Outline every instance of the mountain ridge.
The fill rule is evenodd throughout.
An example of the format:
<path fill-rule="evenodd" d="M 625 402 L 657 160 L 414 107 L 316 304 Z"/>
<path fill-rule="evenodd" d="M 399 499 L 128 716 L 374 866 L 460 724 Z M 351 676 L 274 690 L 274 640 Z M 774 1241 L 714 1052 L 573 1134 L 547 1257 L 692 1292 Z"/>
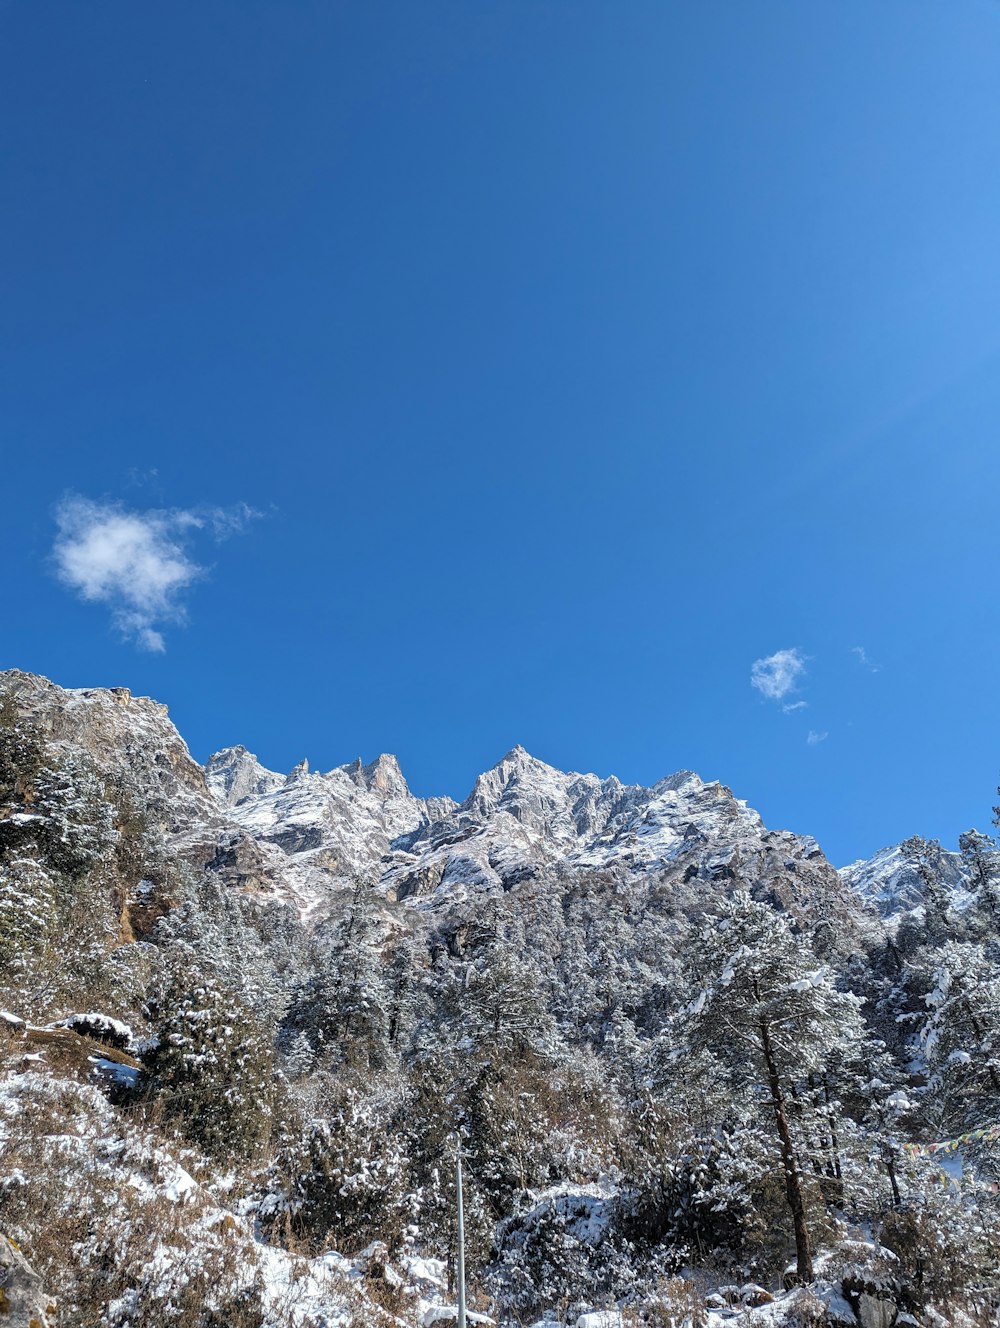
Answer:
<path fill-rule="evenodd" d="M 624 784 L 618 777 L 558 770 L 517 744 L 478 777 L 461 804 L 449 797 L 418 797 L 411 792 L 396 757 L 385 753 L 366 763 L 359 758 L 321 773 L 302 761 L 286 774 L 267 769 L 242 743 L 219 750 L 202 765 L 195 761 L 163 704 L 121 688 L 64 688 L 36 675 L 11 670 L 0 678 L 53 740 L 83 747 L 109 779 L 139 779 L 154 815 L 178 852 L 198 867 L 213 866 L 230 885 L 292 904 L 304 919 L 320 920 L 359 876 L 371 881 L 386 900 L 431 909 L 456 907 L 472 893 L 502 893 L 545 872 L 608 872 L 627 881 L 663 874 L 711 886 L 750 873 L 788 907 L 818 891 L 831 897 L 854 891 L 837 874 L 812 836 L 767 828 L 759 814 L 720 781 L 706 781 L 692 771 L 675 771 L 650 786 Z M 843 897 L 835 909 L 848 910 Z"/>

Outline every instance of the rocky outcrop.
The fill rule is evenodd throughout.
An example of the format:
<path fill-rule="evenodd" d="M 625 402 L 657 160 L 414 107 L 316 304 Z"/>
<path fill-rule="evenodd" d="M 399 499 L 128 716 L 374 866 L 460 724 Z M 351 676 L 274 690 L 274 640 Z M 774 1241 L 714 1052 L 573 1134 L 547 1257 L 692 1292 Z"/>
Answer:
<path fill-rule="evenodd" d="M 35 1273 L 14 1241 L 0 1234 L 0 1321 L 8 1328 L 51 1328 L 57 1308 L 45 1294 L 40 1277 Z"/>
<path fill-rule="evenodd" d="M 208 788 L 204 769 L 194 760 L 168 714 L 167 707 L 147 697 L 134 697 L 126 687 L 63 689 L 44 678 L 18 671 L 0 672 L 0 692 L 8 693 L 54 747 L 76 755 L 85 754 L 111 787 L 125 785 L 142 790 L 144 811 L 172 840 L 202 839 L 222 822 L 217 801 Z"/>
<path fill-rule="evenodd" d="M 896 924 L 907 914 L 923 907 L 925 887 L 917 861 L 906 845 L 900 844 L 881 849 L 869 859 L 861 860 L 841 869 L 840 874 L 845 883 L 890 924 Z M 932 844 L 928 847 L 932 855 L 935 878 L 950 894 L 952 906 L 959 913 L 969 904 L 969 883 L 961 854 L 949 851 Z"/>

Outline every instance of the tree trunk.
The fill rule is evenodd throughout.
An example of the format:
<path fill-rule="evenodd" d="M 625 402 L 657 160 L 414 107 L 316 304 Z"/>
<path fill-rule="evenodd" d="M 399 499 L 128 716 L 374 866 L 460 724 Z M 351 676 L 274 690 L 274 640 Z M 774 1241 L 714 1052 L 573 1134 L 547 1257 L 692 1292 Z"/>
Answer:
<path fill-rule="evenodd" d="M 802 1189 L 782 1091 L 772 1044 L 766 1022 L 762 1020 L 759 1024 L 776 1127 L 778 1133 L 788 1206 L 792 1217 L 796 1251 L 796 1278 L 801 1283 L 809 1283 L 814 1277 Z"/>
<path fill-rule="evenodd" d="M 839 1141 L 836 1117 L 832 1104 L 828 1074 L 824 1071 L 822 1078 L 827 1117 L 830 1128 L 830 1138 L 832 1161 L 832 1175 L 836 1182 L 836 1192 L 839 1204 L 843 1204 L 844 1198 L 844 1190 L 842 1172 L 839 1153 Z"/>
<path fill-rule="evenodd" d="M 964 1002 L 974 1034 L 979 1042 L 979 1049 L 981 1053 L 985 1053 L 985 1035 L 981 1025 L 974 1014 L 969 998 L 965 997 Z M 986 1069 L 995 1092 L 1000 1093 L 1000 1077 L 993 1065 L 988 1065 Z"/>
<path fill-rule="evenodd" d="M 883 1154 L 886 1168 L 891 1187 L 893 1198 L 893 1206 L 898 1209 L 901 1205 L 901 1197 L 896 1175 L 895 1162 L 891 1148 L 886 1147 Z"/>

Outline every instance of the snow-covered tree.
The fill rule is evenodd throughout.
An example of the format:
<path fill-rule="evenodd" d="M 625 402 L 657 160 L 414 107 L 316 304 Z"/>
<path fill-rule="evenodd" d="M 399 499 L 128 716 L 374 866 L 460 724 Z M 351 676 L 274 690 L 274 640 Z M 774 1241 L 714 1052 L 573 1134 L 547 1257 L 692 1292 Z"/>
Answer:
<path fill-rule="evenodd" d="M 912 865 L 920 878 L 922 889 L 923 924 L 920 930 L 921 939 L 938 945 L 954 934 L 956 926 L 952 897 L 944 881 L 941 844 L 937 841 L 912 836 L 899 845 L 903 855 Z"/>
<path fill-rule="evenodd" d="M 784 917 L 740 891 L 700 929 L 698 959 L 701 990 L 680 1020 L 678 1030 L 691 1049 L 707 1049 L 726 1067 L 733 1088 L 759 1100 L 764 1117 L 770 1121 L 778 1146 L 787 1205 L 794 1233 L 797 1277 L 804 1282 L 812 1279 L 812 1257 L 802 1156 L 804 1150 L 803 1107 L 810 1076 L 823 1075 L 835 1060 L 845 1061 L 861 1048 L 863 1035 L 857 999 L 837 989 L 832 973 L 818 963 L 807 941 L 793 932 Z"/>
<path fill-rule="evenodd" d="M 168 1122 L 213 1157 L 222 1161 L 246 1159 L 258 1155 L 270 1132 L 273 1085 L 273 1029 L 238 994 L 226 989 L 204 956 L 184 955 L 174 962 L 169 982 L 152 1011 L 159 1041 L 153 1062 L 153 1092 Z"/>
<path fill-rule="evenodd" d="M 495 1057 L 529 1053 L 544 1054 L 553 1050 L 557 1040 L 555 1024 L 548 1006 L 547 995 L 530 956 L 525 953 L 525 947 L 516 948 L 500 935 L 494 934 L 476 952 L 474 963 L 461 975 L 458 999 L 462 1012 L 462 1022 L 475 1045 Z"/>
<path fill-rule="evenodd" d="M 56 913 L 56 882 L 33 853 L 21 853 L 0 857 L 0 981 L 6 1003 L 20 1008 L 23 1013 L 33 1015 L 44 1006 L 51 975 L 51 941 Z"/>
<path fill-rule="evenodd" d="M 926 957 L 929 990 L 924 998 L 927 1010 L 921 1029 L 922 1045 L 932 1077 L 931 1086 L 939 1123 L 948 1132 L 958 1132 L 995 1124 L 1000 1101 L 1000 967 L 989 959 L 982 943 L 949 941 Z"/>
<path fill-rule="evenodd" d="M 991 837 L 973 829 L 959 835 L 959 847 L 976 906 L 993 932 L 1000 921 L 1000 853 L 995 842 Z"/>
<path fill-rule="evenodd" d="M 306 993 L 301 1017 L 315 1032 L 315 1039 L 330 1065 L 347 1064 L 378 1069 L 389 1063 L 390 1004 L 371 887 L 367 882 L 357 881 L 347 913 L 318 938 L 316 949 L 319 974 L 310 991 Z"/>
<path fill-rule="evenodd" d="M 314 1249 L 333 1247 L 348 1254 L 358 1253 L 374 1240 L 384 1241 L 392 1250 L 402 1242 L 409 1212 L 405 1154 L 400 1139 L 390 1128 L 391 1105 L 383 1096 L 364 1097 L 357 1090 L 329 1084 L 328 1092 L 313 1096 L 313 1105 L 322 1105 L 323 1115 L 308 1114 L 297 1134 L 284 1146 L 275 1166 L 284 1197 L 283 1206 L 292 1232 Z"/>

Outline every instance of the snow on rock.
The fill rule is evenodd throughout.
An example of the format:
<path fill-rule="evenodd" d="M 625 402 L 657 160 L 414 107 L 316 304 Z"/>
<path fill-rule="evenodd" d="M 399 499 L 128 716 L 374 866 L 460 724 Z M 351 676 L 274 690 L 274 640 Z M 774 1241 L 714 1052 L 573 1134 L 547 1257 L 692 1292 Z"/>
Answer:
<path fill-rule="evenodd" d="M 443 1288 L 447 1284 L 448 1272 L 447 1264 L 443 1260 L 409 1254 L 404 1254 L 401 1261 L 403 1267 L 409 1278 L 415 1282 L 424 1283 Z"/>
<path fill-rule="evenodd" d="M 137 1088 L 142 1078 L 142 1071 L 138 1068 L 100 1057 L 92 1056 L 88 1058 L 95 1068 L 95 1072 L 101 1079 L 131 1091 Z"/>
<path fill-rule="evenodd" d="M 56 1026 L 69 1028 L 85 1036 L 105 1041 L 123 1050 L 130 1048 L 133 1044 L 134 1036 L 132 1028 L 120 1020 L 100 1012 L 90 1012 L 73 1014 L 59 1021 Z"/>
<path fill-rule="evenodd" d="M 359 759 L 319 774 L 302 761 L 288 776 L 269 770 L 244 746 L 231 746 L 211 756 L 204 769 L 195 762 L 162 705 L 121 688 L 64 690 L 34 675 L 8 671 L 0 679 L 54 744 L 85 752 L 110 782 L 125 780 L 140 791 L 145 811 L 164 833 L 169 850 L 198 869 L 211 868 L 230 887 L 293 906 L 305 921 L 318 921 L 334 910 L 358 877 L 377 883 L 389 906 L 401 901 L 432 911 L 478 893 L 507 890 L 544 870 L 608 870 L 634 878 L 681 865 L 684 872 L 710 884 L 748 873 L 765 889 L 780 878 L 782 890 L 843 888 L 812 838 L 764 828 L 759 815 L 724 786 L 683 770 L 646 789 L 609 777 L 560 771 L 517 746 L 481 775 L 461 805 L 446 797 L 418 797 L 410 791 L 394 756 L 384 754 L 367 763 Z"/>
<path fill-rule="evenodd" d="M 893 927 L 907 914 L 923 907 L 924 887 L 916 861 L 905 850 L 902 844 L 882 848 L 869 859 L 857 861 L 840 869 L 840 878 Z M 935 874 L 951 896 L 951 906 L 958 912 L 968 907 L 970 896 L 964 863 L 959 853 L 941 849 L 935 856 Z"/>

